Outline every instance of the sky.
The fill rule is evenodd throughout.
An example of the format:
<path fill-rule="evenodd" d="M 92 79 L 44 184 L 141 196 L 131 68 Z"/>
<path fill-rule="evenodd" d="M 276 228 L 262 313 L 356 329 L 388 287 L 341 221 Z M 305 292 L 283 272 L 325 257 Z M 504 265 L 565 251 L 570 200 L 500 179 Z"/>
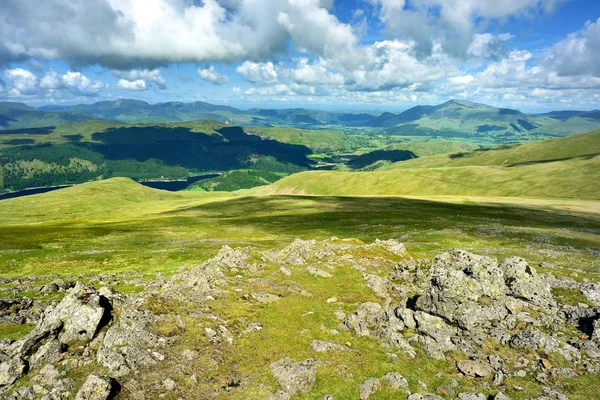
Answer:
<path fill-rule="evenodd" d="M 591 110 L 600 108 L 600 1 L 596 0 L 1 0 L 0 5 L 0 101 L 16 101 L 32 105 L 89 103 L 120 98 L 132 98 L 154 103 L 169 101 L 204 101 L 243 108 L 260 107 L 286 108 L 295 107 L 349 110 L 380 110 L 399 111 L 420 104 L 438 104 L 453 98 L 534 112 L 569 109 Z"/>

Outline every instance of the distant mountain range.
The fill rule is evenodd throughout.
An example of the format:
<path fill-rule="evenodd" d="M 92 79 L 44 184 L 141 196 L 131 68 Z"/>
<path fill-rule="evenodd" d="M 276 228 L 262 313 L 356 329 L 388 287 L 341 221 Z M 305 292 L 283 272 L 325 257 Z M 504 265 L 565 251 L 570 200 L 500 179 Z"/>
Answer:
<path fill-rule="evenodd" d="M 594 130 L 600 127 L 600 111 L 556 111 L 544 114 L 525 114 L 518 110 L 499 108 L 467 101 L 452 100 L 436 106 L 417 106 L 398 114 L 386 112 L 380 115 L 301 109 L 255 109 L 245 110 L 202 102 L 185 103 L 173 102 L 150 104 L 139 100 L 119 99 L 111 101 L 104 101 L 88 105 L 30 107 L 21 103 L 0 102 L 0 129 L 25 129 L 52 126 L 92 119 L 111 122 L 144 123 L 183 122 L 202 119 L 209 119 L 233 125 L 252 126 L 290 126 L 308 128 L 319 128 L 336 126 L 342 128 L 358 127 L 375 128 L 389 134 L 413 136 L 462 137 L 480 136 L 518 138 L 530 140 L 554 136 L 562 136 Z"/>

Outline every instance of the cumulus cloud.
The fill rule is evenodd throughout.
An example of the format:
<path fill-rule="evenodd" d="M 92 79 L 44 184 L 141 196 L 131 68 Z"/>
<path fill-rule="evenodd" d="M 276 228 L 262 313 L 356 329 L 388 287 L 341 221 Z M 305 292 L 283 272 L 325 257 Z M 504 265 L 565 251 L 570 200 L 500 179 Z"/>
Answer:
<path fill-rule="evenodd" d="M 27 69 L 19 68 L 5 70 L 5 75 L 12 85 L 9 89 L 9 94 L 13 96 L 36 95 L 41 95 L 54 92 L 58 90 L 65 90 L 73 95 L 82 96 L 94 96 L 101 90 L 107 86 L 102 81 L 92 81 L 80 72 L 67 71 L 64 75 L 60 75 L 54 71 L 49 71 L 40 79 L 33 73 Z"/>
<path fill-rule="evenodd" d="M 477 58 L 484 59 L 491 59 L 498 60 L 507 54 L 508 50 L 505 42 L 514 37 L 511 34 L 507 33 L 496 35 L 489 33 L 484 33 L 482 34 L 477 34 L 473 35 L 473 38 L 467 49 L 467 54 L 471 55 Z"/>
<path fill-rule="evenodd" d="M 528 17 L 552 12 L 563 0 L 505 0 L 501 1 L 479 0 L 422 0 L 418 2 L 410 2 L 410 6 L 405 0 L 364 0 L 377 8 L 380 21 L 385 24 L 390 33 L 414 40 L 420 55 L 429 54 L 433 48 L 433 43 L 443 40 L 444 46 L 452 55 L 463 57 L 468 56 L 467 50 L 477 29 L 488 21 L 513 17 Z"/>
<path fill-rule="evenodd" d="M 117 83 L 117 87 L 122 90 L 137 91 L 142 91 L 147 89 L 147 87 L 146 82 L 142 79 L 128 80 L 124 79 L 120 79 Z"/>
<path fill-rule="evenodd" d="M 49 0 L 42 2 L 35 0 L 4 0 L 0 6 L 0 33 L 3 38 L 0 48 L 0 60 L 5 63 L 33 57 L 51 59 L 62 59 L 78 63 L 100 64 L 117 69 L 125 69 L 143 64 L 158 65 L 174 62 L 205 62 L 264 59 L 285 49 L 289 39 L 299 47 L 328 56 L 342 56 L 344 51 L 358 42 L 350 26 L 339 21 L 330 11 L 332 1 L 306 0 L 243 0 L 229 1 L 205 0 L 201 2 L 184 0 Z"/>
<path fill-rule="evenodd" d="M 13 82 L 13 89 L 15 94 L 35 94 L 38 90 L 38 77 L 28 70 L 20 68 L 13 69 L 9 69 L 5 71 L 6 78 Z"/>
<path fill-rule="evenodd" d="M 565 39 L 554 45 L 551 49 L 551 54 L 547 61 L 548 64 L 555 68 L 559 75 L 564 76 L 582 75 L 589 74 L 600 78 L 600 17 L 594 22 L 587 22 L 583 30 L 571 34 Z"/>
<path fill-rule="evenodd" d="M 210 66 L 209 68 L 199 69 L 197 71 L 200 77 L 204 80 L 216 85 L 222 85 L 229 82 L 229 77 L 219 74 L 216 70 L 214 66 Z"/>
<path fill-rule="evenodd" d="M 144 90 L 149 87 L 155 87 L 162 90 L 166 89 L 166 83 L 161 73 L 161 69 L 136 69 L 121 71 L 123 70 L 113 70 L 113 75 L 120 78 L 119 82 L 117 86 L 122 89 L 131 90 Z"/>
<path fill-rule="evenodd" d="M 278 74 L 275 69 L 275 65 L 271 62 L 259 63 L 248 61 L 246 61 L 235 70 L 244 77 L 248 81 L 252 83 L 259 84 L 270 84 L 278 82 Z"/>

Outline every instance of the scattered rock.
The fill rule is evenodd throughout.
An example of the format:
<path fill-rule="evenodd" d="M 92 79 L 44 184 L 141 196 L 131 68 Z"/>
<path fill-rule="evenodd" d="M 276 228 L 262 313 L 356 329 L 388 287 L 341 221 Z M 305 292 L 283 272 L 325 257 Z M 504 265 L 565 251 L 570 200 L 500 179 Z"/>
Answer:
<path fill-rule="evenodd" d="M 291 397 L 300 394 L 307 393 L 311 390 L 315 383 L 317 374 L 317 368 L 313 359 L 309 359 L 302 362 L 296 362 L 292 359 L 288 357 L 270 365 L 273 374 L 285 392 Z"/>
<path fill-rule="evenodd" d="M 465 375 L 473 377 L 485 377 L 489 376 L 492 372 L 491 367 L 487 364 L 479 361 L 465 360 L 461 360 L 456 363 L 458 370 Z"/>
<path fill-rule="evenodd" d="M 465 392 L 463 393 L 458 394 L 458 398 L 461 400 L 487 400 L 487 398 L 483 393 Z"/>
<path fill-rule="evenodd" d="M 408 389 L 408 383 L 406 379 L 400 374 L 396 372 L 390 372 L 383 376 L 381 380 L 387 381 L 391 388 L 396 390 L 401 389 Z"/>
<path fill-rule="evenodd" d="M 263 304 L 267 304 L 280 300 L 279 296 L 269 293 L 260 292 L 258 293 L 252 293 L 251 295 L 252 299 L 253 299 L 258 302 Z"/>
<path fill-rule="evenodd" d="M 347 351 L 351 350 L 348 347 L 334 343 L 326 341 L 317 340 L 313 340 L 311 343 L 311 349 L 314 351 L 318 352 L 337 351 Z"/>
<path fill-rule="evenodd" d="M 331 278 L 332 276 L 333 275 L 329 273 L 313 267 L 308 266 L 307 269 L 308 273 L 314 276 L 316 276 L 324 278 Z"/>
<path fill-rule="evenodd" d="M 427 393 L 415 393 L 408 396 L 407 400 L 445 400 L 440 396 L 435 394 Z"/>
<path fill-rule="evenodd" d="M 359 400 L 366 400 L 370 398 L 370 396 L 374 394 L 381 386 L 380 380 L 376 378 L 369 378 L 364 382 L 360 385 L 359 392 Z"/>

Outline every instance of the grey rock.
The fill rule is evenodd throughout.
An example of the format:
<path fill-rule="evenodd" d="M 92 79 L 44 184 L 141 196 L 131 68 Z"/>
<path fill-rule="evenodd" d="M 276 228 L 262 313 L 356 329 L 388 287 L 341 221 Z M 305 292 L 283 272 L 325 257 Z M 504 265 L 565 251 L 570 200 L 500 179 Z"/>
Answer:
<path fill-rule="evenodd" d="M 461 360 L 456 363 L 458 370 L 465 375 L 473 377 L 486 377 L 488 376 L 493 372 L 489 364 L 478 361 L 468 360 Z"/>
<path fill-rule="evenodd" d="M 252 293 L 251 295 L 252 299 L 253 299 L 258 302 L 263 304 L 267 304 L 280 300 L 280 297 L 276 295 L 269 293 L 261 292 L 257 292 L 259 293 Z"/>
<path fill-rule="evenodd" d="M 427 393 L 415 393 L 408 396 L 407 400 L 445 400 L 440 396 L 435 394 Z"/>
<path fill-rule="evenodd" d="M 166 378 L 163 382 L 163 387 L 167 390 L 171 391 L 172 390 L 175 388 L 176 384 L 174 380 L 170 378 Z"/>
<path fill-rule="evenodd" d="M 323 271 L 314 267 L 309 266 L 308 268 L 307 266 L 307 271 L 310 275 L 325 278 L 331 278 L 332 276 L 333 275 L 325 271 Z"/>
<path fill-rule="evenodd" d="M 341 345 L 327 341 L 317 340 L 313 340 L 311 343 L 311 349 L 317 352 L 340 351 L 348 351 L 350 350 L 347 346 Z"/>
<path fill-rule="evenodd" d="M 59 340 L 55 339 L 51 339 L 39 347 L 35 353 L 30 357 L 29 362 L 32 368 L 49 363 L 53 362 L 62 354 L 65 349 L 65 347 Z"/>
<path fill-rule="evenodd" d="M 363 303 L 358 308 L 356 313 L 348 316 L 344 322 L 344 323 L 349 329 L 354 331 L 357 336 L 375 336 L 379 330 L 386 322 L 386 318 L 381 306 L 376 303 Z"/>
<path fill-rule="evenodd" d="M 374 394 L 381 386 L 380 380 L 376 378 L 369 378 L 359 386 L 359 400 L 366 400 L 370 398 L 370 396 Z"/>
<path fill-rule="evenodd" d="M 501 392 L 500 392 L 494 396 L 494 400 L 510 400 L 510 398 L 505 395 Z"/>
<path fill-rule="evenodd" d="M 431 280 L 429 286 L 417 302 L 417 309 L 443 318 L 458 325 L 464 329 L 471 329 L 480 325 L 487 325 L 490 321 L 502 319 L 506 315 L 507 310 L 502 301 L 507 293 L 507 289 L 504 283 L 504 274 L 493 259 L 483 256 L 479 256 L 460 250 L 454 250 L 439 256 L 434 259 L 431 270 Z"/>
<path fill-rule="evenodd" d="M 407 251 L 403 243 L 396 241 L 398 240 L 392 239 L 384 240 L 376 239 L 374 243 L 371 246 L 384 248 L 394 254 L 400 256 L 405 255 Z"/>
<path fill-rule="evenodd" d="M 588 282 L 583 284 L 580 290 L 585 297 L 593 304 L 598 307 L 600 307 L 600 285 L 597 283 Z"/>
<path fill-rule="evenodd" d="M 155 349 L 164 345 L 166 341 L 157 335 L 148 331 L 149 326 L 156 321 L 156 317 L 150 312 L 137 309 L 135 305 L 123 307 L 118 321 L 106 332 L 102 345 L 97 354 L 97 362 L 108 369 L 115 377 L 123 376 L 138 370 L 140 366 L 155 365 L 158 360 L 153 354 Z"/>
<path fill-rule="evenodd" d="M 515 297 L 524 299 L 533 303 L 543 305 L 553 304 L 554 302 L 551 292 L 551 287 L 540 278 L 534 268 L 529 266 L 525 260 L 517 257 L 513 257 L 504 261 L 500 267 L 504 273 L 505 282 L 510 291 L 511 295 Z"/>
<path fill-rule="evenodd" d="M 298 394 L 308 393 L 315 384 L 317 375 L 317 368 L 313 359 L 309 359 L 302 362 L 296 362 L 292 359 L 288 357 L 286 358 L 275 362 L 270 365 L 273 375 L 287 394 L 292 397 Z"/>
<path fill-rule="evenodd" d="M 397 307 L 395 311 L 395 315 L 405 324 L 406 328 L 411 329 L 416 329 L 416 322 L 414 316 L 414 311 L 408 308 L 401 307 Z"/>
<path fill-rule="evenodd" d="M 457 349 L 450 338 L 455 334 L 454 329 L 447 324 L 442 318 L 425 313 L 426 312 L 418 311 L 414 313 L 414 318 L 416 322 L 418 332 L 422 334 L 418 339 L 427 354 L 437 359 L 443 359 L 445 352 Z"/>
<path fill-rule="evenodd" d="M 364 274 L 363 277 L 367 282 L 367 287 L 373 291 L 378 297 L 384 298 L 388 298 L 389 296 L 387 288 L 388 280 L 372 274 Z"/>
<path fill-rule="evenodd" d="M 487 400 L 487 398 L 483 393 L 465 392 L 463 393 L 459 393 L 457 397 L 461 400 Z"/>
<path fill-rule="evenodd" d="M 16 357 L 8 361 L 0 363 L 0 386 L 6 386 L 11 385 L 25 374 L 27 369 L 27 364 L 24 360 L 19 357 Z"/>
<path fill-rule="evenodd" d="M 307 240 L 295 239 L 292 243 L 280 251 L 270 252 L 264 255 L 274 262 L 292 265 L 302 265 L 315 254 L 317 248 L 317 244 L 316 240 Z"/>
<path fill-rule="evenodd" d="M 396 390 L 401 389 L 408 389 L 408 383 L 406 379 L 400 374 L 396 372 L 390 372 L 383 376 L 382 379 L 383 381 L 387 381 L 391 388 Z"/>
<path fill-rule="evenodd" d="M 107 376 L 96 374 L 90 374 L 87 378 L 85 382 L 77 393 L 75 400 L 106 400 L 115 394 L 112 392 L 116 389 L 115 384 L 113 379 Z"/>

